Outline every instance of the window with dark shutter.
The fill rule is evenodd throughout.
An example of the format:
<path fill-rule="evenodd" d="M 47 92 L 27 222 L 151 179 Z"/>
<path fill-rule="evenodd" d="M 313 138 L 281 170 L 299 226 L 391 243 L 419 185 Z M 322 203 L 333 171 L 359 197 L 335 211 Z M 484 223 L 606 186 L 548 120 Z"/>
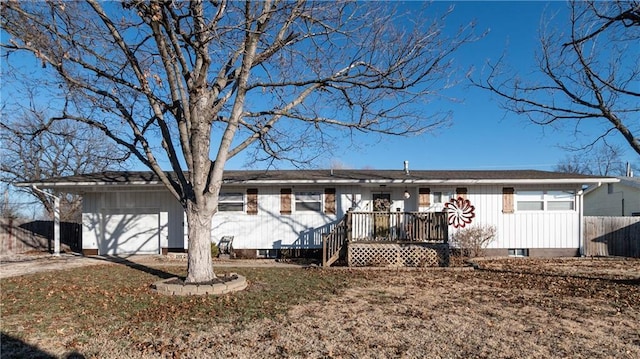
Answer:
<path fill-rule="evenodd" d="M 289 188 L 282 188 L 281 191 L 280 200 L 280 204 L 281 208 L 280 213 L 285 215 L 289 215 L 292 213 L 291 210 L 291 198 L 292 190 Z"/>
<path fill-rule="evenodd" d="M 461 197 L 464 199 L 468 198 L 467 197 L 467 188 L 461 187 L 457 188 L 456 189 L 456 198 Z"/>
<path fill-rule="evenodd" d="M 325 210 L 325 214 L 336 214 L 336 192 L 335 188 L 326 188 L 324 193 L 325 197 L 324 200 L 325 204 L 324 206 Z"/>
<path fill-rule="evenodd" d="M 502 189 L 503 195 L 503 207 L 502 212 L 505 213 L 514 213 L 514 188 L 510 187 L 506 187 Z"/>
<path fill-rule="evenodd" d="M 258 189 L 247 189 L 247 214 L 252 215 L 257 215 L 258 211 Z"/>
<path fill-rule="evenodd" d="M 431 196 L 430 188 L 419 188 L 419 206 L 422 207 L 429 207 L 430 205 L 430 194 Z"/>

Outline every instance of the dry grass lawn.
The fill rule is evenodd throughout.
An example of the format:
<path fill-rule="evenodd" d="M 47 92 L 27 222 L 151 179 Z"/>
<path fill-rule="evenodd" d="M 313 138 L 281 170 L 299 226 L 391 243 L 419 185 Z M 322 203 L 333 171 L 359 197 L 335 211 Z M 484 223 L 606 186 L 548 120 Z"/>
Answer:
<path fill-rule="evenodd" d="M 483 270 L 340 270 L 266 268 L 233 270 L 246 276 L 251 283 L 246 291 L 221 297 L 164 297 L 150 292 L 148 285 L 160 275 L 183 274 L 184 268 L 162 267 L 146 272 L 120 265 L 99 266 L 2 280 L 2 358 L 39 354 L 43 356 L 102 358 L 264 358 L 281 357 L 304 358 L 640 358 L 640 260 L 567 259 L 563 260 L 504 259 L 480 262 Z"/>

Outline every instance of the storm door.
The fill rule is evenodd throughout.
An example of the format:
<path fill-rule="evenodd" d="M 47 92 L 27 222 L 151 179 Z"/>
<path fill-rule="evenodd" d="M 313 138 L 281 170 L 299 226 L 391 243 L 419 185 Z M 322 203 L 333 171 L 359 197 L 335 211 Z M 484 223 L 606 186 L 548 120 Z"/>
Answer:
<path fill-rule="evenodd" d="M 391 197 L 390 193 L 373 193 L 373 208 L 374 212 L 373 217 L 373 234 L 374 240 L 382 240 L 389 239 L 390 229 L 390 212 L 392 203 L 391 202 Z"/>

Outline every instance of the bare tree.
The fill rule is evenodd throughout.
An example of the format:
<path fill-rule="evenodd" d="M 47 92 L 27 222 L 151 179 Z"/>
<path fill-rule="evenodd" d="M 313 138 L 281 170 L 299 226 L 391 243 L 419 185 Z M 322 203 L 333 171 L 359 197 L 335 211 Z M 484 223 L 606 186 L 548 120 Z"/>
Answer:
<path fill-rule="evenodd" d="M 21 209 L 20 204 L 15 202 L 16 201 L 11 201 L 9 193 L 8 184 L 2 184 L 2 188 L 0 194 L 3 196 L 0 199 L 0 219 L 14 219 L 22 217 Z"/>
<path fill-rule="evenodd" d="M 502 101 L 503 107 L 509 111 L 526 116 L 533 123 L 545 126 L 569 124 L 573 127 L 577 138 L 584 140 L 583 129 L 594 124 L 601 126 L 599 135 L 583 143 L 578 143 L 578 148 L 585 149 L 613 134 L 620 135 L 636 153 L 640 154 L 640 64 L 640 49 L 638 45 L 640 38 L 640 1 L 569 1 L 569 32 L 555 31 L 541 34 L 541 51 L 535 73 L 541 77 L 539 81 L 523 79 L 504 70 L 504 58 L 489 66 L 491 71 L 484 81 L 472 79 L 475 85 L 497 94 Z"/>
<path fill-rule="evenodd" d="M 47 111 L 32 108 L 18 108 L 11 111 L 5 108 L 2 115 L 3 121 L 0 125 L 0 142 L 2 146 L 0 161 L 0 181 L 9 184 L 20 182 L 36 181 L 48 178 L 96 172 L 120 168 L 119 164 L 126 158 L 126 154 L 104 137 L 101 132 L 83 123 L 71 122 L 58 122 L 49 124 Z M 51 194 L 60 198 L 61 221 L 79 222 L 81 215 L 81 196 L 47 190 Z M 53 219 L 54 205 L 53 199 L 39 191 L 20 186 L 16 191 L 26 193 L 36 198 L 42 205 L 47 216 Z"/>
<path fill-rule="evenodd" d="M 217 207 L 224 167 L 227 160 L 245 151 L 258 160 L 281 160 L 306 161 L 342 141 L 343 131 L 400 135 L 410 135 L 434 129 L 447 122 L 447 114 L 427 114 L 425 104 L 442 88 L 452 85 L 451 55 L 463 44 L 474 39 L 471 24 L 452 37 L 442 32 L 446 14 L 414 13 L 397 15 L 391 3 L 304 1 L 126 1 L 120 5 L 89 0 L 82 2 L 2 2 L 2 29 L 11 36 L 3 46 L 7 52 L 20 51 L 31 53 L 56 75 L 54 84 L 66 90 L 64 112 L 52 120 L 74 120 L 97 127 L 154 172 L 185 209 L 188 226 L 188 282 L 206 282 L 215 277 L 210 254 L 211 221 Z M 160 166 L 162 160 L 170 164 L 171 173 Z"/>
<path fill-rule="evenodd" d="M 592 147 L 589 151 L 585 151 L 568 156 L 556 165 L 555 170 L 561 172 L 581 174 L 607 176 L 620 176 L 625 175 L 626 169 L 626 165 L 622 159 L 623 151 L 621 147 L 614 145 L 610 145 L 605 142 L 603 144 Z"/>

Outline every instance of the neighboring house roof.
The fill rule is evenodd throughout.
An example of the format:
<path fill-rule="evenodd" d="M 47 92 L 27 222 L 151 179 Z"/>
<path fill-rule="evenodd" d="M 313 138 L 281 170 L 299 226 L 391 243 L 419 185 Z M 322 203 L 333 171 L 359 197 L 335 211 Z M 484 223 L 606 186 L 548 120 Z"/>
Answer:
<path fill-rule="evenodd" d="M 640 177 L 626 177 L 622 176 L 624 177 L 616 177 L 620 180 L 620 184 L 635 188 L 640 189 Z"/>
<path fill-rule="evenodd" d="M 467 185 L 478 184 L 591 184 L 619 182 L 617 178 L 532 170 L 412 170 L 407 173 L 403 170 L 358 170 L 337 169 L 333 170 L 239 170 L 224 171 L 224 183 L 250 185 L 291 184 L 423 184 Z M 150 172 L 110 171 L 105 172 L 47 179 L 42 181 L 21 183 L 20 186 L 36 185 L 42 187 L 70 188 L 102 186 L 107 185 L 162 185 L 157 175 Z"/>
<path fill-rule="evenodd" d="M 613 177 L 617 180 L 615 183 L 636 189 L 640 190 L 640 177 L 617 176 L 619 177 Z M 604 183 L 613 183 L 609 181 L 603 182 L 593 184 L 586 189 L 584 193 L 587 197 L 593 192 L 594 192 L 600 188 L 600 185 Z"/>

